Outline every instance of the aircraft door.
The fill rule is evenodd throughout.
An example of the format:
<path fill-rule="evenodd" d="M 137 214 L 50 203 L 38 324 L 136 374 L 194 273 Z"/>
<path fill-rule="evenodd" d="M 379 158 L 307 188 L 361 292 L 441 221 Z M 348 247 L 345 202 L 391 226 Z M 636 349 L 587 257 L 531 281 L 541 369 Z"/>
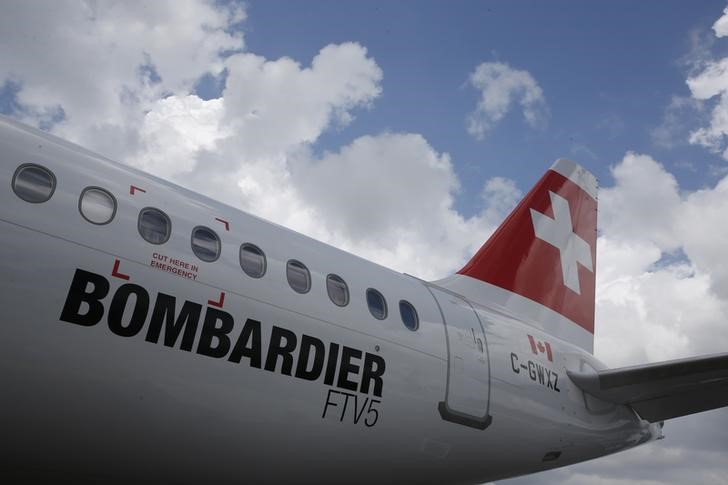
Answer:
<path fill-rule="evenodd" d="M 485 430 L 492 420 L 489 415 L 489 397 L 490 375 L 487 344 L 484 331 L 478 316 L 468 302 L 458 296 L 430 287 L 430 289 L 440 308 L 445 324 L 448 354 L 448 373 L 445 400 L 439 403 L 438 408 L 443 419 L 459 424 Z"/>

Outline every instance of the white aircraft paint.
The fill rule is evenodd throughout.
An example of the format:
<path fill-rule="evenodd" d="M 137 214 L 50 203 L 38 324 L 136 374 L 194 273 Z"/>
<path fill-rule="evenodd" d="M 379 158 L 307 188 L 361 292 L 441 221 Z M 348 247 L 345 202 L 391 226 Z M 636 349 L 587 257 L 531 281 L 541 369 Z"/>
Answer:
<path fill-rule="evenodd" d="M 521 296 L 461 274 L 433 284 L 400 274 L 3 118 L 0 122 L 0 271 L 0 286 L 3 402 L 0 476 L 20 482 L 48 479 L 82 482 L 228 483 L 476 483 L 546 470 L 613 453 L 661 437 L 661 426 L 644 421 L 627 405 L 615 405 L 586 395 L 566 375 L 566 371 L 593 372 L 605 367 L 590 354 L 591 333 L 552 310 Z M 28 203 L 10 188 L 18 166 L 29 163 L 40 165 L 55 174 L 56 188 L 47 203 Z M 116 203 L 113 220 L 99 226 L 81 215 L 79 196 L 90 186 L 112 193 Z M 154 246 L 139 236 L 137 215 L 148 206 L 164 210 L 172 224 L 168 242 Z M 213 262 L 200 261 L 190 249 L 190 233 L 200 225 L 219 235 L 221 255 Z M 239 247 L 249 241 L 265 251 L 267 266 L 262 278 L 247 277 L 239 265 Z M 304 294 L 293 291 L 286 280 L 286 264 L 293 258 L 310 269 L 311 290 Z M 348 284 L 350 303 L 341 308 L 330 301 L 325 284 L 328 274 L 336 274 Z M 380 321 L 369 313 L 365 296 L 368 287 L 378 290 L 387 300 L 388 315 Z M 398 301 L 411 302 L 419 316 L 419 327 L 413 332 L 402 323 Z M 530 341 L 548 344 L 551 354 L 532 350 Z"/>
<path fill-rule="evenodd" d="M 533 226 L 536 237 L 549 243 L 559 250 L 563 281 L 566 286 L 578 294 L 581 294 L 577 266 L 577 262 L 593 273 L 591 249 L 587 242 L 574 233 L 571 218 L 571 212 L 568 201 L 549 190 L 549 195 L 554 218 L 549 217 L 535 210 L 530 210 Z"/>

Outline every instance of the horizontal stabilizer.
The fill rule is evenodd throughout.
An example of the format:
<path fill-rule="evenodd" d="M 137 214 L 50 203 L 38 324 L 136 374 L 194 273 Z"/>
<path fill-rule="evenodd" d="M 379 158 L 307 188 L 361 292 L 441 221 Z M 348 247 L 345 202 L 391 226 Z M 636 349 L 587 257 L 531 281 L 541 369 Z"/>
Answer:
<path fill-rule="evenodd" d="M 721 354 L 592 372 L 568 372 L 569 377 L 582 390 L 604 401 L 631 406 L 642 418 L 650 422 L 656 422 L 722 407 L 728 406 L 728 353 Z"/>

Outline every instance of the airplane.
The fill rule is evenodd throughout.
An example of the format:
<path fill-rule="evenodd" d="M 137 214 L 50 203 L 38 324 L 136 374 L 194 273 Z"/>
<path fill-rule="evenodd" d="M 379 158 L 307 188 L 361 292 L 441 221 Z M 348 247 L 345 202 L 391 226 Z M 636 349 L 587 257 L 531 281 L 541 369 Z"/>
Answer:
<path fill-rule="evenodd" d="M 4 116 L 0 120 L 0 270 L 2 407 L 0 477 L 6 483 L 68 482 L 85 483 L 481 483 L 567 466 L 661 439 L 664 420 L 728 405 L 728 353 L 609 370 L 593 356 L 597 220 L 597 181 L 589 171 L 566 159 L 557 160 L 466 265 L 452 276 L 430 282 L 386 268 L 106 158 Z"/>

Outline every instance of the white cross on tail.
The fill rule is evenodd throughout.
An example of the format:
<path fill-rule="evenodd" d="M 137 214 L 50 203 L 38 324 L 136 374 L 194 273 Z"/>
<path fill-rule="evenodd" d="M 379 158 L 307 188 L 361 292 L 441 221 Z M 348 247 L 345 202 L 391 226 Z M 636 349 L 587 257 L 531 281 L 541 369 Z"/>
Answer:
<path fill-rule="evenodd" d="M 554 219 L 549 217 L 530 208 L 533 225 L 536 237 L 556 247 L 559 251 L 564 285 L 580 295 L 580 287 L 577 266 L 578 262 L 593 273 L 591 249 L 587 242 L 573 232 L 572 222 L 569 204 L 567 200 L 553 192 L 549 191 Z"/>

